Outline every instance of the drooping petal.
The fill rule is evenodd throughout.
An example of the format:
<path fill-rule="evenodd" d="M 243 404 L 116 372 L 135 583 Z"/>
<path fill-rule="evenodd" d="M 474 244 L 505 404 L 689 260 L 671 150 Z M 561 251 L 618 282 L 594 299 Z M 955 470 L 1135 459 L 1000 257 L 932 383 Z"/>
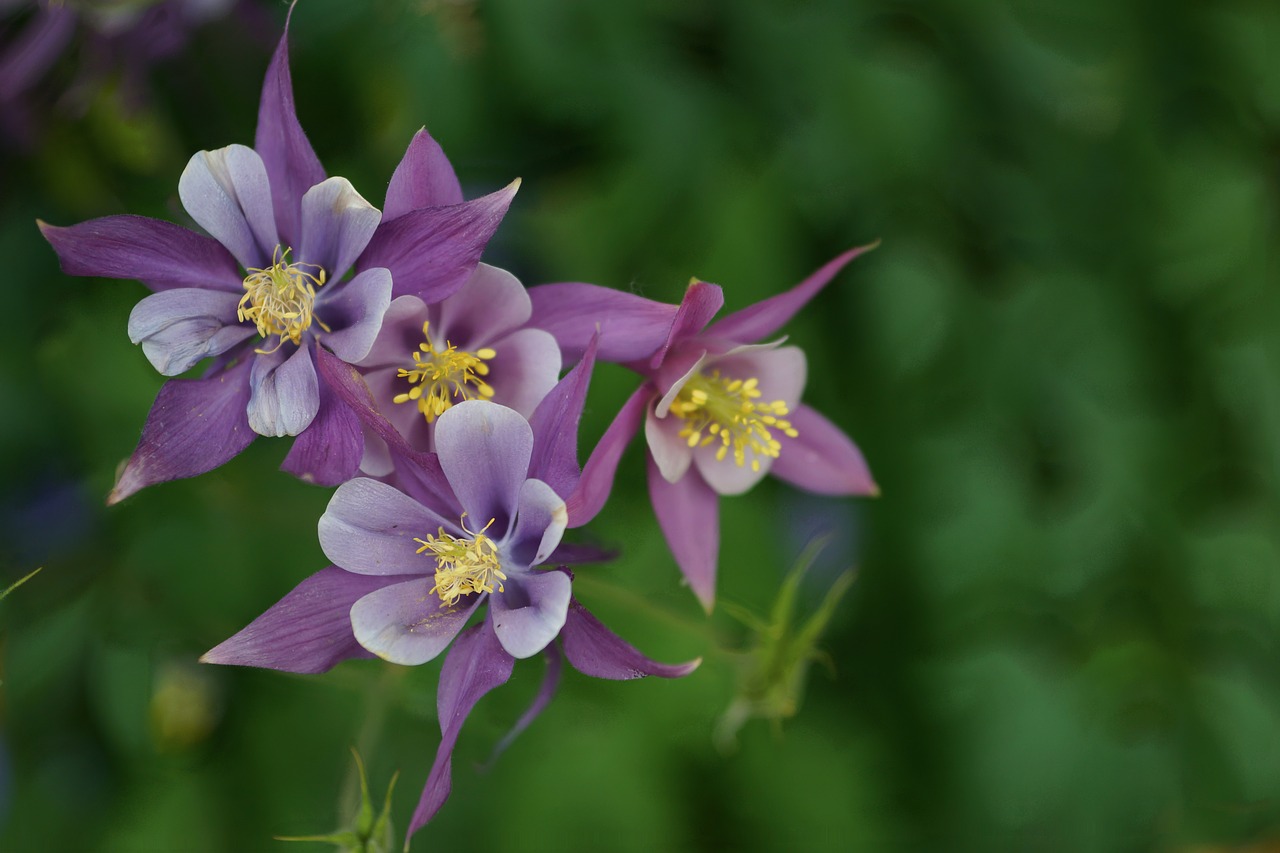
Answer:
<path fill-rule="evenodd" d="M 593 338 L 581 361 L 547 393 L 528 418 L 534 437 L 534 444 L 528 475 L 547 482 L 557 494 L 564 496 L 572 494 L 577 487 L 581 474 L 578 458 L 578 441 L 579 425 L 594 365 L 596 342 Z M 558 348 L 555 360 L 559 363 Z"/>
<path fill-rule="evenodd" d="M 369 658 L 375 656 L 358 644 L 353 632 L 350 613 L 352 605 L 362 597 L 387 585 L 400 582 L 397 577 L 374 577 L 349 573 L 331 565 L 306 579 L 242 630 L 200 657 L 202 663 L 257 667 L 299 673 L 325 672 L 341 661 L 351 658 Z"/>
<path fill-rule="evenodd" d="M 427 306 L 416 296 L 401 296 L 391 300 L 383 317 L 382 323 L 374 342 L 365 356 L 355 362 L 364 370 L 392 367 L 407 367 L 412 360 L 411 356 L 424 339 L 422 327 L 427 317 Z"/>
<path fill-rule="evenodd" d="M 809 301 L 847 264 L 855 258 L 879 246 L 877 241 L 871 244 L 849 250 L 830 261 L 790 290 L 758 302 L 731 314 L 714 323 L 706 329 L 705 335 L 747 343 L 757 341 L 774 334 Z"/>
<path fill-rule="evenodd" d="M 484 596 L 470 595 L 462 598 L 454 605 L 447 605 L 436 595 L 430 592 L 434 584 L 432 576 L 403 582 L 381 588 L 361 598 L 350 608 L 350 620 L 355 637 L 362 646 L 384 660 L 403 665 L 417 665 L 433 659 L 443 651 L 463 627 Z"/>
<path fill-rule="evenodd" d="M 254 358 L 250 380 L 251 394 L 248 405 L 249 426 L 260 435 L 269 436 L 298 435 L 313 421 L 319 406 L 318 381 L 310 349 L 304 347 L 282 347 L 270 354 L 261 354 Z"/>
<path fill-rule="evenodd" d="M 475 200 L 445 207 L 420 208 L 384 223 L 378 228 L 358 262 L 358 268 L 385 267 L 391 270 L 395 295 L 417 295 L 429 304 L 437 303 L 457 291 L 472 274 L 485 247 L 503 218 L 519 185 L 517 180 L 504 189 Z"/>
<path fill-rule="evenodd" d="M 533 310 L 529 325 L 549 331 L 559 343 L 564 361 L 571 364 L 580 359 L 597 328 L 600 335 L 598 359 L 606 362 L 623 363 L 649 359 L 665 344 L 677 312 L 677 306 L 650 300 L 634 294 L 586 283 L 557 283 L 536 286 L 529 289 Z"/>
<path fill-rule="evenodd" d="M 645 414 L 655 394 L 651 385 L 643 383 L 627 400 L 602 437 L 584 466 L 577 486 L 566 501 L 570 527 L 577 528 L 589 523 L 602 509 L 610 494 L 617 467 L 626 448 L 644 420 Z"/>
<path fill-rule="evenodd" d="M 493 519 L 494 527 L 491 536 L 500 539 L 504 537 L 514 516 L 521 484 L 526 480 L 533 446 L 533 434 L 527 421 L 515 411 L 491 402 L 472 400 L 455 405 L 442 414 L 436 423 L 435 440 L 440 464 L 453 490 L 470 520 L 471 529 L 478 530 Z"/>
<path fill-rule="evenodd" d="M 560 350 L 551 334 L 538 329 L 527 328 L 518 330 L 493 343 L 496 354 L 489 362 L 490 372 L 486 379 L 495 392 L 492 400 L 515 410 L 526 417 L 531 416 L 536 407 L 558 382 L 561 366 Z"/>
<path fill-rule="evenodd" d="M 705 609 L 710 612 L 714 604 L 715 585 L 719 543 L 718 496 L 693 468 L 676 483 L 667 482 L 651 457 L 648 461 L 648 487 L 655 514 L 676 562 L 691 588 Z"/>
<path fill-rule="evenodd" d="M 197 288 L 181 288 L 159 292 L 146 297 L 134 307 L 129 317 L 128 332 L 131 341 L 141 345 L 145 356 L 162 375 L 173 376 L 181 374 L 206 357 L 220 354 L 257 333 L 253 326 L 239 324 L 237 318 L 239 298 L 236 294 Z"/>
<path fill-rule="evenodd" d="M 307 190 L 301 200 L 301 231 L 299 247 L 295 260 L 322 267 L 331 282 L 339 282 L 366 246 L 381 220 L 381 212 L 360 195 L 345 177 L 331 177 Z"/>
<path fill-rule="evenodd" d="M 453 205 L 463 202 L 461 187 L 454 171 L 438 144 L 423 127 L 416 133 L 391 178 L 384 205 L 384 219 L 389 221 L 418 208 Z"/>
<path fill-rule="evenodd" d="M 645 427 L 645 435 L 650 457 L 657 466 L 663 477 L 670 482 L 675 482 L 685 476 L 693 459 L 693 449 L 689 447 L 688 440 L 678 434 L 684 429 L 684 420 L 668 413 L 666 417 L 659 417 L 653 407 L 646 412 Z"/>
<path fill-rule="evenodd" d="M 57 227 L 37 220 L 38 227 L 57 253 L 63 272 L 69 275 L 138 280 L 154 291 L 195 287 L 232 292 L 242 292 L 243 275 L 239 271 L 236 259 L 217 241 L 174 224 L 142 216 L 120 215 L 90 220 L 73 226 Z"/>
<path fill-rule="evenodd" d="M 549 485 L 539 479 L 528 479 L 521 485 L 515 528 L 501 546 L 504 566 L 524 568 L 542 564 L 559 544 L 567 523 L 567 515 L 564 502 Z"/>
<path fill-rule="evenodd" d="M 232 145 L 212 151 L 200 151 L 191 157 L 179 180 L 179 196 L 185 209 L 197 223 L 231 252 L 245 269 L 268 267 L 278 243 L 272 206 L 271 188 L 262 160 L 254 150 L 242 145 Z"/>
<path fill-rule="evenodd" d="M 512 573 L 504 583 L 504 590 L 490 595 L 490 616 L 496 633 L 504 649 L 516 659 L 531 657 L 544 649 L 556 636 L 564 625 L 571 593 L 571 582 L 568 574 L 558 571 Z"/>
<path fill-rule="evenodd" d="M 301 232 L 300 223 L 301 199 L 307 190 L 325 180 L 326 175 L 297 118 L 288 63 L 288 17 L 285 30 L 266 73 L 260 101 L 254 148 L 261 157 L 270 180 L 273 197 L 274 216 L 281 244 L 291 246 L 298 245 Z"/>
<path fill-rule="evenodd" d="M 108 504 L 113 504 L 149 485 L 197 475 L 212 470 L 240 453 L 256 437 L 246 418 L 249 389 L 250 360 L 245 360 L 202 380 L 169 380 L 161 389 L 145 423 L 140 441 L 119 477 L 108 499 Z"/>
<path fill-rule="evenodd" d="M 506 682 L 510 677 L 515 662 L 498 641 L 490 622 L 486 620 L 460 634 L 446 658 L 440 674 L 437 705 L 442 737 L 434 762 L 408 829 L 410 836 L 434 817 L 449 795 L 451 788 L 451 756 L 461 729 L 471 710 L 483 695 Z"/>
<path fill-rule="evenodd" d="M 430 555 L 420 555 L 414 539 L 436 534 L 442 526 L 455 535 L 459 533 L 456 522 L 445 519 L 390 485 L 367 478 L 358 478 L 339 485 L 318 523 L 319 542 L 326 557 L 347 571 L 372 575 L 408 575 L 433 573 L 435 567 Z"/>
<path fill-rule="evenodd" d="M 546 659 L 546 668 L 543 680 L 535 697 L 530 706 L 511 729 L 494 748 L 485 766 L 490 767 L 498 758 L 515 740 L 548 706 L 558 687 L 563 666 L 563 657 L 554 643 L 546 646 L 543 650 L 543 654 Z"/>
<path fill-rule="evenodd" d="M 724 302 L 722 289 L 718 285 L 696 280 L 690 283 L 678 308 L 665 342 L 662 346 L 651 358 L 650 366 L 656 368 L 660 365 L 669 349 L 678 342 L 691 337 L 703 329 L 720 309 Z"/>
<path fill-rule="evenodd" d="M 356 473 L 363 453 L 364 439 L 360 421 L 354 412 L 340 400 L 327 383 L 321 382 L 319 386 L 319 409 L 311 424 L 298 435 L 281 466 L 282 470 L 292 474 L 307 482 L 325 486 L 335 486 L 350 480 Z M 313 353 L 317 359 L 336 358 L 318 347 Z"/>
<path fill-rule="evenodd" d="M 802 489 L 820 494 L 833 495 L 879 495 L 879 490 L 859 449 L 845 433 L 818 412 L 801 404 L 789 417 L 798 434 L 796 438 L 781 438 L 782 449 L 772 468 L 774 475 Z"/>
<path fill-rule="evenodd" d="M 331 333 L 319 333 L 321 343 L 343 361 L 354 363 L 366 357 L 376 338 L 391 300 L 392 282 L 390 272 L 384 268 L 373 268 L 362 271 L 349 281 L 342 283 L 321 300 L 317 300 L 316 315 L 332 329 Z"/>
<path fill-rule="evenodd" d="M 560 634 L 566 658 L 573 667 L 584 674 L 594 677 L 613 680 L 631 680 L 652 675 L 667 678 L 678 678 L 689 674 L 701 664 L 701 658 L 679 664 L 663 664 L 650 659 L 612 632 L 574 598 L 570 604 L 565 624 Z"/>
<path fill-rule="evenodd" d="M 532 310 L 528 292 L 515 276 L 503 269 L 480 263 L 462 287 L 435 307 L 432 314 L 439 319 L 433 321 L 431 329 L 433 340 L 450 342 L 462 350 L 472 350 L 484 343 L 490 343 L 519 328 L 529 320 Z"/>

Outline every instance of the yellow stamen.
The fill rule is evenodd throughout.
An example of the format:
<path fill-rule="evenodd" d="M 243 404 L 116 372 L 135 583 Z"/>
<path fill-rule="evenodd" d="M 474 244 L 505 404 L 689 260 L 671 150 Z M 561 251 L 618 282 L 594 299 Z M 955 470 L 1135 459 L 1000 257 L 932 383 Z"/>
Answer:
<path fill-rule="evenodd" d="M 430 552 L 436 562 L 434 585 L 428 594 L 438 594 L 443 606 L 454 606 L 463 595 L 484 592 L 502 592 L 504 588 L 502 582 L 508 577 L 502 572 L 497 545 L 483 533 L 495 522 L 492 518 L 479 533 L 466 530 L 464 513 L 462 528 L 474 538 L 459 538 L 446 533 L 441 526 L 435 536 L 428 534 L 426 539 L 414 538 L 421 546 L 416 553 Z"/>
<path fill-rule="evenodd" d="M 302 335 L 314 322 L 327 332 L 332 330 L 314 315 L 315 289 L 325 284 L 326 276 L 324 269 L 314 264 L 290 263 L 288 257 L 291 249 L 277 246 L 273 254 L 273 265 L 268 268 L 250 268 L 243 282 L 245 293 L 238 304 L 238 320 L 253 322 L 264 339 L 277 336 L 277 344 L 269 350 L 255 350 L 262 354 L 274 353 L 287 340 L 299 345 Z"/>
<path fill-rule="evenodd" d="M 670 405 L 670 412 L 684 420 L 685 425 L 678 435 L 686 439 L 690 448 L 716 445 L 715 458 L 722 461 L 731 453 L 737 466 L 747 465 L 746 453 L 749 449 L 754 455 L 750 463 L 753 472 L 760 470 L 759 456 L 778 458 L 782 444 L 772 435 L 774 429 L 793 439 L 799 434 L 785 417 L 790 412 L 782 400 L 765 403 L 758 401 L 762 395 L 756 378 L 736 379 L 721 376 L 719 370 L 712 370 L 709 376 L 697 371 L 685 384 Z"/>
<path fill-rule="evenodd" d="M 410 356 L 415 366 L 411 369 L 399 368 L 398 377 L 408 379 L 412 387 L 409 392 L 396 395 L 393 399 L 396 404 L 415 401 L 419 410 L 430 423 L 457 402 L 479 398 L 493 398 L 494 390 L 482 377 L 487 376 L 490 368 L 485 362 L 497 356 L 494 349 L 485 347 L 472 352 L 460 351 L 447 340 L 444 348 L 438 349 L 432 342 L 429 331 L 429 322 L 423 322 L 424 342 Z"/>

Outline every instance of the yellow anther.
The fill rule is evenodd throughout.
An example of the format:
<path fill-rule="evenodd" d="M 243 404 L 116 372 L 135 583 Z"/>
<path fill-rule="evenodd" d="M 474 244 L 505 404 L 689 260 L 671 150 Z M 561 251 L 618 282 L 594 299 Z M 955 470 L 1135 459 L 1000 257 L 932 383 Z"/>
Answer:
<path fill-rule="evenodd" d="M 428 594 L 438 594 L 442 606 L 454 606 L 462 596 L 475 593 L 503 592 L 503 582 L 508 577 L 502 572 L 497 545 L 483 533 L 495 522 L 492 518 L 479 533 L 466 530 L 464 514 L 462 527 L 472 538 L 459 538 L 447 533 L 440 526 L 435 536 L 428 534 L 426 539 L 415 539 L 421 546 L 416 553 L 430 552 L 436 562 L 433 587 Z"/>
<path fill-rule="evenodd" d="M 670 412 L 686 421 L 680 434 L 691 448 L 716 444 L 715 459 L 722 461 L 731 454 L 738 466 L 747 465 L 746 453 L 749 449 L 754 455 L 750 462 L 753 471 L 760 471 L 759 456 L 778 458 L 782 444 L 774 437 L 773 429 L 793 439 L 799 434 L 785 417 L 790 411 L 781 399 L 766 403 L 758 402 L 761 395 L 757 378 L 737 379 L 722 376 L 717 369 L 708 375 L 698 372 L 689 379 L 671 403 Z"/>
<path fill-rule="evenodd" d="M 313 315 L 316 289 L 325 283 L 326 274 L 322 267 L 311 264 L 288 262 L 290 249 L 277 246 L 273 254 L 273 264 L 268 268 L 250 268 L 243 284 L 245 292 L 238 305 L 238 320 L 253 322 L 264 339 L 277 337 L 276 345 L 268 350 L 256 350 L 264 354 L 276 351 L 287 340 L 299 345 L 302 335 L 314 322 L 327 332 L 330 328 Z"/>
<path fill-rule="evenodd" d="M 484 346 L 473 353 L 458 350 L 452 343 L 446 341 L 444 348 L 437 348 L 430 338 L 429 321 L 423 324 L 424 342 L 410 356 L 415 367 L 398 369 L 398 377 L 408 379 L 413 386 L 408 392 L 396 395 L 392 401 L 396 403 L 415 402 L 429 424 L 455 403 L 478 398 L 493 398 L 494 390 L 482 377 L 487 376 L 490 368 L 485 362 L 496 357 L 496 350 Z"/>

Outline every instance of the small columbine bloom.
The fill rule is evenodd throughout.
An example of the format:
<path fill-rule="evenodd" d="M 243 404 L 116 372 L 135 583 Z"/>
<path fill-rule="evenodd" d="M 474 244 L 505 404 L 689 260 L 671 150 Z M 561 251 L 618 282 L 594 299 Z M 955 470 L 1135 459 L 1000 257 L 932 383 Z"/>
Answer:
<path fill-rule="evenodd" d="M 188 213 L 211 238 L 165 222 L 134 216 L 111 216 L 62 229 L 39 223 L 68 274 L 138 279 L 155 291 L 132 311 L 128 333 L 162 374 L 175 377 L 211 356 L 214 364 L 202 379 L 170 381 L 161 389 L 137 448 L 123 470 L 108 501 L 115 502 L 150 484 L 207 472 L 240 453 L 256 435 L 298 437 L 282 467 L 310 481 L 332 486 L 353 476 L 364 448 L 360 424 L 316 372 L 327 360 L 354 363 L 368 355 L 393 294 L 393 275 L 405 278 L 398 286 L 434 299 L 446 296 L 465 283 L 508 205 L 515 186 L 481 200 L 419 209 L 433 185 L 423 188 L 421 162 L 431 162 L 438 148 L 423 132 L 413 140 L 387 191 L 392 216 L 384 216 L 342 177 L 327 178 L 295 115 L 285 33 L 265 78 L 254 148 L 237 145 L 194 155 L 179 180 L 179 196 Z"/>
<path fill-rule="evenodd" d="M 604 506 L 622 450 L 643 424 L 649 451 L 648 482 L 653 507 L 673 555 L 695 594 L 708 610 L 713 606 L 719 541 L 718 496 L 741 494 L 770 472 L 803 489 L 828 495 L 864 495 L 878 492 L 859 450 L 845 434 L 814 410 L 800 403 L 808 369 L 804 354 L 798 347 L 758 342 L 775 333 L 847 263 L 871 246 L 845 252 L 790 290 L 711 323 L 724 301 L 719 286 L 694 280 L 679 307 L 588 284 L 554 284 L 531 288 L 534 324 L 555 334 L 566 360 L 577 358 L 598 325 L 600 359 L 624 363 L 646 380 L 627 401 L 590 458 L 569 509 L 576 523 L 585 523 Z"/>
<path fill-rule="evenodd" d="M 433 450 L 432 434 L 436 420 L 454 405 L 467 400 L 487 400 L 503 404 L 528 418 L 558 380 L 561 362 L 558 344 L 549 333 L 526 325 L 533 310 L 526 290 L 511 273 L 482 263 L 458 292 L 432 306 L 415 296 L 401 296 L 392 301 L 381 330 L 367 357 L 357 364 L 379 408 L 414 449 Z M 368 433 L 361 470 L 374 477 L 390 474 L 392 463 L 385 443 Z"/>

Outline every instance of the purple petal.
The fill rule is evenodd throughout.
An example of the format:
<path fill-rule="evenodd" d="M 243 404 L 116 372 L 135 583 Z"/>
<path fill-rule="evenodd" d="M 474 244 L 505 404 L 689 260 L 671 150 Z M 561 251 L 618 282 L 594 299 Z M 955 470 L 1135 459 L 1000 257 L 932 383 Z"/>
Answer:
<path fill-rule="evenodd" d="M 138 280 L 154 291 L 195 287 L 240 293 L 243 289 L 243 277 L 233 256 L 217 241 L 174 224 L 141 216 L 124 215 L 99 218 L 68 227 L 56 227 L 37 220 L 40 230 L 58 255 L 63 272 L 69 275 Z"/>
<path fill-rule="evenodd" d="M 492 343 L 497 355 L 489 361 L 490 374 L 485 378 L 494 390 L 493 401 L 513 409 L 527 418 L 558 382 L 561 366 L 561 359 L 558 345 L 550 334 L 538 329 L 526 328 L 514 332 Z"/>
<path fill-rule="evenodd" d="M 374 657 L 356 641 L 352 628 L 350 610 L 357 600 L 382 587 L 400 581 L 393 577 L 374 577 L 352 574 L 331 566 L 309 577 L 242 630 L 200 657 L 202 663 L 249 666 L 299 673 L 317 673 L 327 671 L 339 662 L 351 658 Z"/>
<path fill-rule="evenodd" d="M 352 478 L 356 473 L 363 453 L 364 437 L 360 422 L 355 413 L 341 401 L 327 384 L 322 382 L 319 386 L 319 409 L 311 424 L 298 435 L 280 468 L 308 482 L 324 486 L 336 486 Z M 317 359 L 335 357 L 318 348 L 315 353 Z"/>
<path fill-rule="evenodd" d="M 560 566 L 567 564 L 598 563 L 609 562 L 617 558 L 621 552 L 616 548 L 610 548 L 584 543 L 568 543 L 562 541 L 544 563 Z"/>
<path fill-rule="evenodd" d="M 281 243 L 287 246 L 297 245 L 301 234 L 300 221 L 301 199 L 307 190 L 325 180 L 325 172 L 297 119 L 288 64 L 287 21 L 286 28 L 266 74 L 260 102 L 254 148 L 261 157 L 270 180 L 274 203 L 274 216 Z"/>
<path fill-rule="evenodd" d="M 580 527 L 590 522 L 602 509 L 610 494 L 616 470 L 624 451 L 643 421 L 648 407 L 655 394 L 651 385 L 644 383 L 629 397 L 592 452 L 582 470 L 582 475 L 576 488 L 566 501 L 570 527 Z"/>
<path fill-rule="evenodd" d="M 403 665 L 417 665 L 432 660 L 444 650 L 463 627 L 484 596 L 480 595 L 464 596 L 454 605 L 447 605 L 431 590 L 434 584 L 432 576 L 398 583 L 372 592 L 358 600 L 350 609 L 350 621 L 355 637 L 362 646 L 384 660 Z"/>
<path fill-rule="evenodd" d="M 571 594 L 571 582 L 568 574 L 558 571 L 512 573 L 504 583 L 504 590 L 490 595 L 490 616 L 495 631 L 504 649 L 516 659 L 531 657 L 544 649 L 557 636 L 564 624 Z"/>
<path fill-rule="evenodd" d="M 249 426 L 260 435 L 269 436 L 298 435 L 313 421 L 319 407 L 319 393 L 317 376 L 309 347 L 283 347 L 270 354 L 260 354 L 254 359 L 250 380 L 251 394 L 248 405 Z"/>
<path fill-rule="evenodd" d="M 358 262 L 358 268 L 385 267 L 391 270 L 395 295 L 417 295 L 429 304 L 437 303 L 457 291 L 472 274 L 486 245 L 500 223 L 519 185 L 517 180 L 504 189 L 475 200 L 445 207 L 432 207 L 413 210 L 379 227 Z"/>
<path fill-rule="evenodd" d="M 129 317 L 128 332 L 131 341 L 140 344 L 146 357 L 163 376 L 180 375 L 206 357 L 220 354 L 257 333 L 255 327 L 238 324 L 237 313 L 239 298 L 236 294 L 197 288 L 180 288 L 153 294 L 145 298 L 135 306 Z"/>
<path fill-rule="evenodd" d="M 319 335 L 323 345 L 344 361 L 351 363 L 358 362 L 367 356 L 380 330 L 385 315 L 391 301 L 392 282 L 390 272 L 384 268 L 371 268 L 363 271 L 350 280 L 336 285 L 329 298 L 320 300 L 316 307 L 317 314 L 334 331 Z"/>
<path fill-rule="evenodd" d="M 381 220 L 381 212 L 361 196 L 346 178 L 332 177 L 308 189 L 301 199 L 301 235 L 296 260 L 320 266 L 325 270 L 329 281 L 339 283 L 356 259 L 365 248 Z"/>
<path fill-rule="evenodd" d="M 578 459 L 578 444 L 579 424 L 595 362 L 596 342 L 593 338 L 580 362 L 558 383 L 549 391 L 528 418 L 534 435 L 534 446 L 528 475 L 545 481 L 560 495 L 570 495 L 577 488 L 581 475 Z M 558 349 L 555 360 L 559 363 Z"/>
<path fill-rule="evenodd" d="M 242 145 L 233 145 L 212 151 L 200 151 L 191 157 L 179 180 L 179 196 L 184 207 L 194 220 L 233 254 L 245 269 L 268 266 L 278 243 L 272 206 L 271 188 L 262 160 L 254 150 Z"/>
<path fill-rule="evenodd" d="M 693 460 L 693 449 L 689 447 L 687 438 L 679 436 L 685 425 L 683 419 L 670 415 L 659 417 L 653 408 L 646 411 L 645 435 L 650 457 L 657 466 L 663 477 L 670 482 L 675 482 L 684 477 Z"/>
<path fill-rule="evenodd" d="M 7 43 L 4 55 L 0 60 L 0 99 L 13 99 L 33 87 L 63 53 L 75 32 L 77 16 L 73 10 L 59 4 L 46 5 L 42 3 L 33 12 L 25 27 Z M 13 10 L 7 7 L 0 14 L 7 14 Z"/>
<path fill-rule="evenodd" d="M 678 308 L 665 343 L 651 358 L 650 366 L 656 368 L 660 365 L 669 349 L 678 341 L 689 338 L 701 331 L 720 309 L 724 302 L 722 289 L 718 285 L 696 280 L 690 283 Z"/>
<path fill-rule="evenodd" d="M 502 649 L 488 620 L 461 633 L 446 658 L 440 674 L 437 705 L 442 734 L 442 740 L 408 830 L 410 836 L 434 817 L 449 795 L 451 788 L 451 756 L 461 729 L 471 710 L 483 695 L 506 682 L 510 677 L 514 663 L 513 658 Z"/>
<path fill-rule="evenodd" d="M 384 205 L 384 219 L 389 221 L 418 208 L 454 205 L 464 201 L 457 177 L 438 143 L 423 128 L 416 133 L 391 178 Z"/>
<path fill-rule="evenodd" d="M 677 482 L 671 483 L 663 478 L 651 457 L 648 461 L 648 484 L 651 501 L 660 526 L 677 564 L 691 588 L 705 609 L 710 612 L 714 604 L 716 570 L 719 542 L 718 495 L 709 487 L 694 468 Z"/>
<path fill-rule="evenodd" d="M 419 554 L 415 539 L 436 534 L 442 526 L 455 535 L 459 532 L 456 523 L 446 520 L 390 485 L 367 478 L 357 478 L 339 486 L 318 523 L 319 542 L 326 556 L 336 565 L 350 572 L 373 575 L 422 575 L 435 573 L 435 564 L 430 554 Z"/>
<path fill-rule="evenodd" d="M 382 324 L 368 353 L 356 362 L 364 370 L 391 367 L 407 367 L 412 360 L 412 355 L 424 339 L 422 327 L 428 313 L 427 306 L 416 296 L 402 296 L 391 300 L 383 317 Z"/>
<path fill-rule="evenodd" d="M 515 529 L 502 544 L 504 566 L 524 568 L 541 564 L 545 561 L 558 545 L 566 527 L 567 515 L 564 502 L 549 485 L 539 479 L 530 479 L 521 484 Z"/>
<path fill-rule="evenodd" d="M 530 319 L 532 308 L 528 292 L 515 276 L 503 269 L 480 263 L 462 287 L 434 308 L 431 332 L 433 340 L 450 342 L 462 350 L 473 350 L 519 328 Z"/>
<path fill-rule="evenodd" d="M 529 325 L 549 331 L 558 341 L 565 363 L 574 363 L 581 357 L 597 328 L 600 335 L 598 359 L 607 362 L 629 362 L 649 359 L 665 345 L 678 310 L 676 306 L 647 299 L 634 294 L 585 283 L 558 283 L 538 286 L 528 289 L 534 310 Z"/>
<path fill-rule="evenodd" d="M 494 748 L 485 766 L 490 767 L 498 758 L 515 740 L 548 706 L 558 687 L 563 666 L 563 658 L 555 644 L 549 644 L 543 649 L 543 654 L 546 659 L 546 670 L 538 692 L 530 706 L 511 729 Z"/>
<path fill-rule="evenodd" d="M 196 380 L 170 380 L 162 387 L 148 416 L 138 445 L 119 477 L 108 499 L 112 505 L 149 485 L 197 475 L 212 470 L 240 453 L 256 437 L 247 421 L 246 408 L 250 394 L 248 380 L 251 360 L 245 360 L 207 378 Z"/>
<path fill-rule="evenodd" d="M 435 440 L 440 464 L 459 501 L 470 519 L 470 529 L 479 530 L 493 519 L 495 525 L 492 537 L 500 539 L 504 537 L 514 516 L 520 488 L 526 479 L 533 445 L 533 435 L 528 422 L 514 410 L 486 401 L 472 400 L 455 405 L 442 414 L 436 423 Z"/>
<path fill-rule="evenodd" d="M 848 263 L 858 256 L 874 249 L 880 244 L 877 242 L 850 250 L 836 257 L 799 284 L 787 291 L 756 303 L 729 315 L 714 323 L 706 329 L 705 335 L 746 343 L 757 341 L 775 333 L 810 300 Z"/>
<path fill-rule="evenodd" d="M 860 451 L 847 435 L 819 413 L 808 406 L 801 405 L 788 416 L 799 435 L 796 439 L 782 438 L 782 449 L 772 468 L 774 475 L 802 489 L 825 495 L 879 495 L 879 490 Z"/>
<path fill-rule="evenodd" d="M 565 655 L 573 667 L 584 674 L 594 677 L 613 680 L 630 680 L 652 675 L 667 678 L 678 678 L 689 674 L 700 665 L 701 657 L 682 664 L 662 664 L 648 658 L 611 631 L 575 599 L 571 603 L 561 637 Z"/>

